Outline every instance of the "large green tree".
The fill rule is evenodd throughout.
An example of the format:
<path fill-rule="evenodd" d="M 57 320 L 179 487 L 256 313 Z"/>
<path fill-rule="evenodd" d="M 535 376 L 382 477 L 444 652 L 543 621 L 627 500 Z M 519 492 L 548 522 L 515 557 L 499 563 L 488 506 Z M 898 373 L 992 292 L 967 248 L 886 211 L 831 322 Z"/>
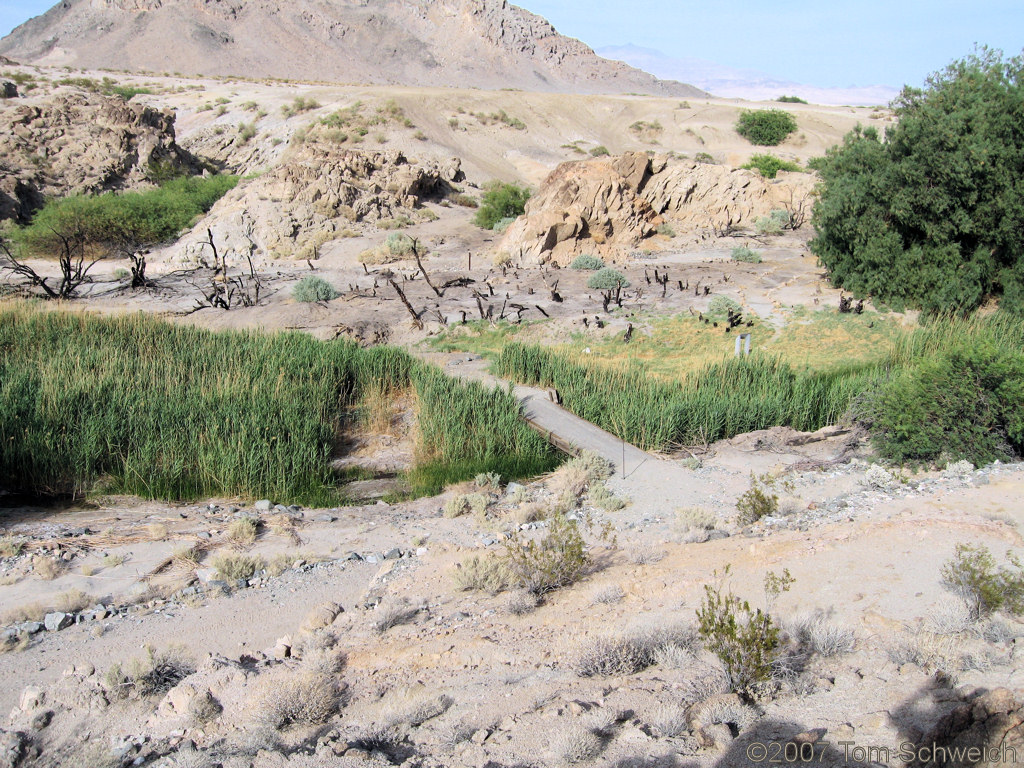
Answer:
<path fill-rule="evenodd" d="M 829 271 L 833 283 L 860 296 L 872 296 L 896 308 L 912 306 L 935 312 L 970 311 L 992 295 L 1002 296 L 1003 307 L 1024 314 L 1024 57 L 1004 58 L 1001 52 L 982 49 L 930 76 L 924 89 L 905 88 L 894 104 L 898 122 L 881 137 L 875 129 L 859 127 L 846 136 L 842 145 L 831 149 L 817 166 L 823 180 L 812 218 L 818 234 L 809 246 Z"/>

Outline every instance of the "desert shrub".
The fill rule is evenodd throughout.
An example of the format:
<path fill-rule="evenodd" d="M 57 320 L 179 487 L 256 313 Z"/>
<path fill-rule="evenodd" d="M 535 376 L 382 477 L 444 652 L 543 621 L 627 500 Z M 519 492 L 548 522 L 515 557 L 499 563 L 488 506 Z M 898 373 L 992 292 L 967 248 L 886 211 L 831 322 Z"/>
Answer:
<path fill-rule="evenodd" d="M 621 307 L 621 291 L 629 287 L 630 283 L 623 274 L 609 267 L 604 267 L 591 275 L 587 282 L 587 287 L 593 289 L 601 291 L 605 311 L 613 300 Z"/>
<path fill-rule="evenodd" d="M 598 257 L 588 254 L 583 254 L 576 257 L 570 265 L 570 269 L 585 271 L 597 271 L 605 267 L 603 260 Z"/>
<path fill-rule="evenodd" d="M 635 674 L 655 664 L 658 656 L 667 648 L 675 648 L 692 656 L 696 646 L 696 637 L 692 629 L 681 623 L 665 626 L 639 629 L 623 634 L 593 636 L 582 641 L 570 663 L 574 672 L 581 677 L 600 676 L 618 676 Z"/>
<path fill-rule="evenodd" d="M 259 527 L 257 521 L 249 517 L 241 517 L 231 522 L 228 527 L 227 532 L 227 538 L 236 545 L 245 546 L 253 544 L 256 539 Z"/>
<path fill-rule="evenodd" d="M 735 127 L 737 132 L 753 144 L 764 146 L 774 146 L 779 144 L 798 128 L 796 122 L 792 115 L 784 111 L 776 109 L 766 110 L 743 110 Z"/>
<path fill-rule="evenodd" d="M 886 129 L 884 139 L 874 127 L 856 128 L 820 162 L 821 190 L 812 213 L 817 234 L 809 246 L 829 272 L 833 284 L 861 296 L 871 295 L 898 309 L 911 305 L 933 312 L 967 312 L 981 305 L 990 296 L 1002 296 L 1001 306 L 1017 313 L 1024 312 L 1024 251 L 1020 246 L 1020 233 L 1024 227 L 1024 204 L 1015 175 L 1004 169 L 1024 169 L 1024 132 L 1017 106 L 1024 92 L 1024 57 L 1003 58 L 999 52 L 984 48 L 930 76 L 924 89 L 905 88 L 894 104 L 897 121 Z"/>
<path fill-rule="evenodd" d="M 16 557 L 23 551 L 25 544 L 25 539 L 10 534 L 0 537 L 0 557 L 5 558 L 11 558 Z"/>
<path fill-rule="evenodd" d="M 807 104 L 807 101 L 797 96 L 788 96 L 784 95 L 777 98 L 776 101 L 782 103 L 794 103 Z"/>
<path fill-rule="evenodd" d="M 595 605 L 600 604 L 609 605 L 618 603 L 626 596 L 621 587 L 617 585 L 609 585 L 596 590 L 591 597 L 591 602 Z"/>
<path fill-rule="evenodd" d="M 527 614 L 536 609 L 540 602 L 537 595 L 527 590 L 516 590 L 509 595 L 506 602 L 505 609 L 509 614 L 519 616 Z"/>
<path fill-rule="evenodd" d="M 421 608 L 402 601 L 384 601 L 379 604 L 375 610 L 372 622 L 372 627 L 376 633 L 381 634 L 394 627 L 412 622 L 420 612 Z"/>
<path fill-rule="evenodd" d="M 458 589 L 466 591 L 480 591 L 496 594 L 508 588 L 512 580 L 512 576 L 503 558 L 495 555 L 482 556 L 473 555 L 459 564 L 453 575 L 453 581 Z"/>
<path fill-rule="evenodd" d="M 449 499 L 445 504 L 443 510 L 444 517 L 453 518 L 472 512 L 479 514 L 483 514 L 486 510 L 491 500 L 486 494 L 480 493 L 474 493 L 470 494 L 459 494 Z"/>
<path fill-rule="evenodd" d="M 509 217 L 505 217 L 496 222 L 491 228 L 491 230 L 499 234 L 504 234 L 516 219 L 510 216 Z"/>
<path fill-rule="evenodd" d="M 852 629 L 832 622 L 820 611 L 799 618 L 790 626 L 790 633 L 799 645 L 806 653 L 828 658 L 851 652 L 855 645 L 855 636 Z"/>
<path fill-rule="evenodd" d="M 941 571 L 944 586 L 958 594 L 966 601 L 971 617 L 975 620 L 983 618 L 998 610 L 1003 610 L 1012 614 L 1024 614 L 1024 564 L 1011 552 L 1007 552 L 1007 559 L 1010 565 L 999 567 L 986 546 L 962 544 L 957 546 L 954 557 L 943 565 Z"/>
<path fill-rule="evenodd" d="M 762 263 L 762 258 L 760 253 L 751 249 L 746 246 L 739 246 L 733 248 L 731 252 L 731 260 L 743 263 Z"/>
<path fill-rule="evenodd" d="M 712 319 L 719 320 L 723 320 L 730 314 L 737 313 L 742 311 L 742 305 L 738 302 L 730 297 L 719 295 L 714 295 L 710 300 L 706 315 Z"/>
<path fill-rule="evenodd" d="M 593 157 L 598 157 L 607 156 L 611 154 L 607 147 L 603 145 L 599 145 L 592 148 L 589 152 Z"/>
<path fill-rule="evenodd" d="M 256 136 L 257 132 L 254 123 L 244 123 L 244 122 L 238 125 L 238 141 L 241 145 L 247 143 Z"/>
<path fill-rule="evenodd" d="M 954 338 L 947 343 L 953 347 L 904 367 L 864 396 L 855 410 L 860 421 L 872 432 L 873 442 L 880 455 L 898 463 L 934 462 L 944 458 L 951 460 L 967 460 L 978 466 L 1020 455 L 1024 447 L 1024 355 L 1002 343 L 983 339 L 975 343 L 960 343 Z"/>
<path fill-rule="evenodd" d="M 293 102 L 289 105 L 282 106 L 282 113 L 286 119 L 302 113 L 318 109 L 322 106 L 313 98 L 299 96 L 294 98 Z"/>
<path fill-rule="evenodd" d="M 667 222 L 660 224 L 657 228 L 657 233 L 667 237 L 672 238 L 676 236 L 676 230 L 668 223 Z"/>
<path fill-rule="evenodd" d="M 259 682 L 262 693 L 256 704 L 256 721 L 269 727 L 279 730 L 295 725 L 317 725 L 328 721 L 340 708 L 340 698 L 336 684 L 330 676 L 311 673 L 294 674 L 285 672 Z"/>
<path fill-rule="evenodd" d="M 524 541 L 521 536 L 515 535 L 507 542 L 504 559 L 514 585 L 538 595 L 572 584 L 584 574 L 592 562 L 586 551 L 583 536 L 576 521 L 559 515 L 549 521 L 546 535 L 539 541 L 532 540 Z"/>
<path fill-rule="evenodd" d="M 647 721 L 653 731 L 663 738 L 672 738 L 683 734 L 689 731 L 689 722 L 686 716 L 688 707 L 678 704 L 662 704 L 653 710 Z"/>
<path fill-rule="evenodd" d="M 104 685 L 111 696 L 118 699 L 142 697 L 165 693 L 196 671 L 192 662 L 180 648 L 171 648 L 158 652 L 150 646 L 146 646 L 144 655 L 131 659 L 126 668 L 117 663 L 106 672 L 104 679 Z"/>
<path fill-rule="evenodd" d="M 625 508 L 627 501 L 613 494 L 603 482 L 595 482 L 590 485 L 588 496 L 588 500 L 591 505 L 606 512 L 616 511 Z"/>
<path fill-rule="evenodd" d="M 207 723 L 219 716 L 223 711 L 223 707 L 219 701 L 215 698 L 209 690 L 198 693 L 189 701 L 188 708 L 188 712 L 191 717 L 196 723 L 201 724 Z"/>
<path fill-rule="evenodd" d="M 259 570 L 263 568 L 265 562 L 259 557 L 224 553 L 213 558 L 212 563 L 221 579 L 232 582 L 242 579 L 249 579 Z"/>
<path fill-rule="evenodd" d="M 757 170 L 764 178 L 774 179 L 779 171 L 798 172 L 805 170 L 797 163 L 781 159 L 770 154 L 760 154 L 758 155 L 753 155 L 749 161 L 741 166 L 741 168 Z"/>
<path fill-rule="evenodd" d="M 780 577 L 770 573 L 765 578 L 766 610 L 751 608 L 748 602 L 725 590 L 725 584 L 705 585 L 705 595 L 697 612 L 698 632 L 706 648 L 718 657 L 734 691 L 747 692 L 753 685 L 769 680 L 772 675 L 772 666 L 780 641 L 780 630 L 770 613 L 772 601 L 781 593 L 788 590 L 793 582 L 787 569 Z M 728 577 L 728 566 L 720 578 Z"/>
<path fill-rule="evenodd" d="M 694 161 L 699 164 L 715 164 L 715 158 L 709 153 L 701 151 L 695 154 Z"/>
<path fill-rule="evenodd" d="M 588 762 L 600 755 L 604 747 L 603 739 L 593 728 L 577 720 L 571 720 L 566 723 L 558 723 L 549 739 L 551 749 L 563 763 L 570 764 Z"/>
<path fill-rule="evenodd" d="M 292 296 L 297 302 L 308 303 L 330 301 L 341 295 L 332 285 L 322 278 L 313 276 L 305 276 L 296 283 L 292 291 Z"/>
<path fill-rule="evenodd" d="M 486 185 L 474 220 L 477 225 L 484 229 L 492 229 L 505 218 L 516 218 L 524 213 L 526 204 L 530 197 L 530 191 L 523 187 L 498 181 L 493 181 Z"/>
<path fill-rule="evenodd" d="M 775 479 L 770 475 L 764 474 L 759 477 L 752 474 L 750 488 L 739 497 L 736 504 L 738 515 L 737 521 L 742 525 L 747 525 L 756 522 L 764 517 L 776 514 L 778 510 L 778 497 L 773 491 L 775 484 Z"/>
<path fill-rule="evenodd" d="M 474 484 L 481 488 L 488 488 L 500 492 L 502 480 L 499 474 L 492 472 L 484 472 L 478 474 L 474 479 Z"/>

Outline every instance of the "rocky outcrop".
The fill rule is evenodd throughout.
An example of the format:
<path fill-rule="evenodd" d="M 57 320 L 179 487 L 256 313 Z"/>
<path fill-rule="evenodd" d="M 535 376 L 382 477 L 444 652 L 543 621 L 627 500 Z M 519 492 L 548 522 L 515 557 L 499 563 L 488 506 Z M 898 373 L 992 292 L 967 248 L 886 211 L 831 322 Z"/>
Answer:
<path fill-rule="evenodd" d="M 910 764 L 914 768 L 929 768 L 939 765 L 950 768 L 968 768 L 975 765 L 998 766 L 1019 765 L 1024 759 L 1024 699 L 1007 689 L 1000 688 L 978 694 L 961 703 L 936 723 L 918 742 L 917 760 Z M 979 761 L 978 754 L 985 756 Z"/>
<path fill-rule="evenodd" d="M 353 233 L 364 224 L 373 224 L 403 216 L 413 217 L 422 200 L 446 194 L 450 184 L 463 178 L 459 161 L 412 163 L 398 150 L 366 152 L 342 148 L 336 144 L 311 138 L 289 151 L 271 171 L 243 184 L 221 199 L 202 222 L 176 246 L 180 259 L 189 262 L 202 260 L 207 228 L 213 231 L 219 248 L 236 258 L 312 258 L 321 244 Z"/>
<path fill-rule="evenodd" d="M 64 93 L 43 101 L 11 101 L 0 104 L 0 220 L 12 218 L 23 222 L 41 205 L 45 197 L 128 188 L 145 183 L 153 168 L 197 170 L 195 160 L 176 145 L 173 113 L 94 94 Z"/>
<path fill-rule="evenodd" d="M 673 161 L 640 153 L 630 153 L 623 156 L 563 163 L 548 176 L 538 193 L 527 204 L 526 213 L 511 225 L 497 249 L 523 264 L 554 263 L 565 265 L 582 252 L 613 256 L 637 247 L 656 232 L 659 225 L 668 220 L 677 232 L 708 236 L 715 230 L 752 225 L 757 217 L 767 215 L 773 208 L 793 207 L 808 198 L 814 183 L 812 175 L 783 172 L 777 180 L 767 180 L 755 172 L 687 161 Z"/>
<path fill-rule="evenodd" d="M 503 0 L 321 0 L 65 0 L 43 15 L 21 25 L 0 43 L 0 50 L 29 63 L 129 70 L 177 71 L 189 74 L 238 75 L 322 81 L 489 88 L 515 87 L 528 90 L 589 93 L 642 93 L 688 97 L 705 94 L 689 85 L 661 80 L 621 62 L 602 59 L 580 41 L 560 35 L 547 20 Z"/>

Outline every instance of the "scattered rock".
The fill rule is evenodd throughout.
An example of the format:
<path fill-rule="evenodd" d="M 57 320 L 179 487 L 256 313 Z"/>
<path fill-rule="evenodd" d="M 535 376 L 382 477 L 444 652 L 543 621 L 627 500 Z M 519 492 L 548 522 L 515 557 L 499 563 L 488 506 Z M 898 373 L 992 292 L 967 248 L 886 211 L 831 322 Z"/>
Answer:
<path fill-rule="evenodd" d="M 274 507 L 271 501 L 267 499 L 263 499 L 255 502 L 254 507 L 257 511 L 269 511 Z"/>
<path fill-rule="evenodd" d="M 45 615 L 43 624 L 46 630 L 52 632 L 60 631 L 69 627 L 75 623 L 75 618 L 74 614 L 59 612 L 53 612 Z"/>

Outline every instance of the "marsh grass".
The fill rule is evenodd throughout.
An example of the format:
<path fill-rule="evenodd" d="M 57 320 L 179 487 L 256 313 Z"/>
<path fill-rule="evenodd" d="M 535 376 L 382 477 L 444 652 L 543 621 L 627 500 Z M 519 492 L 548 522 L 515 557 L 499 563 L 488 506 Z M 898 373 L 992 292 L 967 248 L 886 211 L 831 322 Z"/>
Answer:
<path fill-rule="evenodd" d="M 39 495 L 79 495 L 98 490 L 157 498 L 184 499 L 233 496 L 275 498 L 309 506 L 331 506 L 339 502 L 338 480 L 331 468 L 345 414 L 366 396 L 372 401 L 411 388 L 417 405 L 417 452 L 420 460 L 410 479 L 415 494 L 432 493 L 441 486 L 493 471 L 512 479 L 550 470 L 556 461 L 553 451 L 519 419 L 519 405 L 510 393 L 456 382 L 434 367 L 418 362 L 402 350 L 386 347 L 363 349 L 348 341 L 320 342 L 302 333 L 214 332 L 171 324 L 139 314 L 111 318 L 42 310 L 31 304 L 15 301 L 0 308 L 0 486 Z"/>

